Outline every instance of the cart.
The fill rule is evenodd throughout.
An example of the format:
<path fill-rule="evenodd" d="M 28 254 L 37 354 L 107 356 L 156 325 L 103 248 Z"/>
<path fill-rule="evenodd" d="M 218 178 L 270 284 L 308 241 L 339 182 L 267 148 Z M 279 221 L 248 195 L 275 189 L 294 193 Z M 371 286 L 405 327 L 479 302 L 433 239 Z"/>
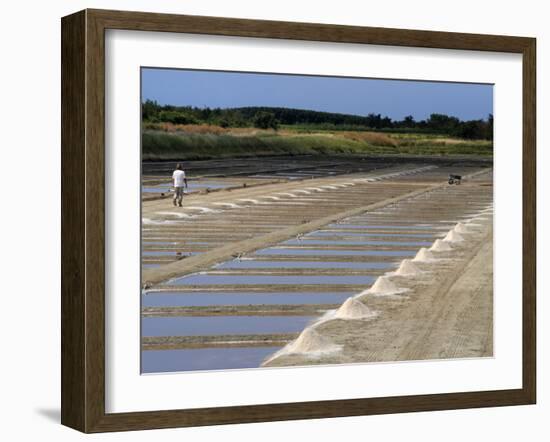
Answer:
<path fill-rule="evenodd" d="M 455 184 L 458 185 L 461 183 L 462 176 L 461 175 L 451 174 L 450 173 L 448 181 L 449 185 Z"/>

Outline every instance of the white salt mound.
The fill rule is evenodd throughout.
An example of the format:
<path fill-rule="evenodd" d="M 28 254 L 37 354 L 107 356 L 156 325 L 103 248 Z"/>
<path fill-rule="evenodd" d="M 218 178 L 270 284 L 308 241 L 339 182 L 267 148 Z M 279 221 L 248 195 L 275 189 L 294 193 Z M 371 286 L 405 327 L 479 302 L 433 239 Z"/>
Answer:
<path fill-rule="evenodd" d="M 468 228 L 469 226 L 463 223 L 459 222 L 454 228 L 454 231 L 458 233 L 469 233 L 470 231 Z"/>
<path fill-rule="evenodd" d="M 156 212 L 156 214 L 162 215 L 171 216 L 179 218 L 193 218 L 193 216 L 185 213 L 179 212 L 170 212 L 162 211 L 160 212 Z"/>
<path fill-rule="evenodd" d="M 448 251 L 452 250 L 452 247 L 447 242 L 437 239 L 431 247 L 430 250 L 439 252 L 444 251 Z"/>
<path fill-rule="evenodd" d="M 329 339 L 323 336 L 312 327 L 305 328 L 297 339 L 289 344 L 271 358 L 272 359 L 283 354 L 298 353 L 304 353 L 317 354 L 333 352 L 341 350 L 341 346 L 335 344 Z"/>
<path fill-rule="evenodd" d="M 368 290 L 354 297 L 358 298 L 363 295 L 386 296 L 392 295 L 396 295 L 401 294 L 410 290 L 406 288 L 398 288 L 389 278 L 385 276 L 380 276 L 376 281 L 374 285 Z"/>
<path fill-rule="evenodd" d="M 148 218 L 142 218 L 142 224 L 145 225 L 161 225 L 176 224 L 177 222 L 178 221 L 164 220 L 155 220 Z"/>
<path fill-rule="evenodd" d="M 400 266 L 396 272 L 394 272 L 398 275 L 414 275 L 422 273 L 422 271 L 410 260 L 407 259 L 403 260 Z"/>
<path fill-rule="evenodd" d="M 412 261 L 421 262 L 426 262 L 433 261 L 436 259 L 434 255 L 429 250 L 425 248 L 421 248 L 415 257 Z"/>
<path fill-rule="evenodd" d="M 489 219 L 487 217 L 483 217 L 483 218 L 479 215 L 476 216 L 471 218 L 468 222 L 468 227 L 475 226 L 479 226 L 484 224 L 479 224 L 479 222 L 485 219 Z"/>
<path fill-rule="evenodd" d="M 398 291 L 398 287 L 388 278 L 384 276 L 380 276 L 382 277 L 378 277 L 374 284 L 369 291 L 371 293 L 390 293 Z"/>
<path fill-rule="evenodd" d="M 448 232 L 444 239 L 444 241 L 451 242 L 459 242 L 464 240 L 464 238 L 458 233 L 453 229 Z"/>
<path fill-rule="evenodd" d="M 220 211 L 206 207 L 192 206 L 187 206 L 186 208 L 188 209 L 197 210 L 201 212 L 202 213 L 220 213 Z"/>
<path fill-rule="evenodd" d="M 373 311 L 362 302 L 356 299 L 349 297 L 336 312 L 335 317 L 343 319 L 363 319 L 370 318 L 376 315 Z"/>

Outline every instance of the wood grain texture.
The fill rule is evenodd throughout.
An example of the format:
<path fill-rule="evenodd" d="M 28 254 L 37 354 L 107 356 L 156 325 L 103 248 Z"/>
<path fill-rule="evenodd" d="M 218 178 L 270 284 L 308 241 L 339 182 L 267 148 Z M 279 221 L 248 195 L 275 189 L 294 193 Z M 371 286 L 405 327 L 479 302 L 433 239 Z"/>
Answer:
<path fill-rule="evenodd" d="M 234 36 L 345 43 L 354 43 L 384 45 L 486 51 L 512 52 L 521 53 L 530 39 L 520 37 L 428 31 L 371 27 L 365 27 L 308 23 L 197 16 L 102 10 L 88 10 L 89 14 L 103 23 L 106 29 L 118 29 Z"/>
<path fill-rule="evenodd" d="M 104 27 L 101 22 L 93 18 L 93 14 L 86 11 L 86 93 L 86 149 L 85 153 L 86 165 L 86 225 L 86 324 L 87 367 L 85 380 L 87 389 L 86 406 L 86 431 L 90 431 L 102 419 L 105 412 L 105 209 L 105 69 Z"/>
<path fill-rule="evenodd" d="M 85 206 L 85 190 L 83 178 L 85 174 L 84 150 L 85 142 L 85 54 L 83 50 L 85 38 L 85 12 L 80 12 L 63 19 L 62 34 L 62 128 L 61 132 L 62 148 L 61 168 L 62 172 L 61 182 L 62 196 L 61 204 L 62 258 L 61 274 L 62 280 L 61 314 L 62 326 L 61 341 L 62 359 L 61 363 L 62 385 L 62 397 L 61 420 L 63 424 L 80 429 L 85 428 L 85 387 L 84 374 L 86 369 L 85 324 L 85 248 L 84 244 Z"/>
<path fill-rule="evenodd" d="M 535 39 L 522 37 L 502 36 L 296 23 L 97 10 L 85 10 L 62 19 L 62 423 L 84 432 L 114 431 L 301 419 L 527 404 L 534 403 L 536 395 L 535 312 L 536 177 L 535 136 L 536 129 L 535 74 Z M 118 29 L 317 41 L 519 53 L 523 55 L 523 222 L 523 385 L 521 389 L 345 400 L 131 413 L 105 414 L 105 120 L 105 29 Z"/>
<path fill-rule="evenodd" d="M 530 399 L 531 404 L 536 402 L 536 39 L 531 39 L 524 49 L 523 54 L 523 388 Z"/>

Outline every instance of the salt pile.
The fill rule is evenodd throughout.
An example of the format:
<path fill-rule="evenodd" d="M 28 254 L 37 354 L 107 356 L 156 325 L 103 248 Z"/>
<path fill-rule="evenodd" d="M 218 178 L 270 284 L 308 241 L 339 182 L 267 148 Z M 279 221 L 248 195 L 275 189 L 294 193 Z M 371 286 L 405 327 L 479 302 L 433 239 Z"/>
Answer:
<path fill-rule="evenodd" d="M 446 251 L 451 251 L 452 247 L 447 242 L 437 239 L 431 247 L 430 250 L 439 252 Z"/>
<path fill-rule="evenodd" d="M 187 206 L 186 209 L 196 210 L 200 211 L 202 213 L 220 213 L 220 211 L 218 210 L 213 209 L 205 207 L 193 206 Z"/>
<path fill-rule="evenodd" d="M 448 232 L 443 241 L 450 242 L 459 242 L 464 240 L 464 238 L 458 233 L 453 229 Z"/>
<path fill-rule="evenodd" d="M 348 298 L 336 312 L 334 317 L 344 319 L 365 319 L 374 317 L 377 314 L 373 311 L 362 302 L 354 298 Z"/>
<path fill-rule="evenodd" d="M 171 216 L 179 218 L 193 218 L 193 216 L 185 213 L 179 212 L 166 212 L 162 211 L 160 212 L 156 212 L 156 214 L 160 215 Z"/>
<path fill-rule="evenodd" d="M 483 223 L 481 224 L 478 222 L 488 219 L 488 217 L 483 217 L 479 215 L 476 216 L 471 218 L 468 222 L 468 226 L 480 226 L 484 225 Z"/>
<path fill-rule="evenodd" d="M 470 226 L 460 222 L 454 227 L 454 231 L 458 233 L 468 233 L 470 232 L 468 228 Z"/>
<path fill-rule="evenodd" d="M 289 354 L 306 354 L 310 356 L 319 356 L 323 354 L 331 353 L 339 351 L 342 349 L 342 345 L 336 345 L 330 340 L 323 336 L 312 327 L 305 328 L 297 339 L 291 342 L 262 363 L 264 365 L 281 356 Z"/>
<path fill-rule="evenodd" d="M 173 224 L 177 224 L 177 221 L 163 220 L 155 220 L 148 218 L 142 218 L 142 224 L 145 225 L 162 225 Z"/>
<path fill-rule="evenodd" d="M 423 273 L 411 260 L 406 259 L 404 260 L 403 260 L 400 266 L 396 272 L 394 273 L 397 275 L 415 275 Z"/>
<path fill-rule="evenodd" d="M 425 248 L 421 248 L 415 257 L 412 261 L 421 262 L 426 262 L 435 261 L 436 259 L 432 252 Z"/>
<path fill-rule="evenodd" d="M 373 294 L 378 296 L 399 294 L 408 291 L 408 289 L 398 288 L 388 277 L 384 276 L 380 276 L 369 290 L 362 294 Z"/>
<path fill-rule="evenodd" d="M 375 282 L 375 283 L 370 290 L 371 293 L 384 292 L 396 291 L 397 290 L 397 286 L 388 278 L 384 276 L 380 276 Z"/>
<path fill-rule="evenodd" d="M 327 338 L 323 336 L 312 327 L 305 328 L 297 339 L 289 344 L 286 349 L 290 353 L 318 353 L 338 350 L 342 347 L 334 345 L 335 344 Z"/>

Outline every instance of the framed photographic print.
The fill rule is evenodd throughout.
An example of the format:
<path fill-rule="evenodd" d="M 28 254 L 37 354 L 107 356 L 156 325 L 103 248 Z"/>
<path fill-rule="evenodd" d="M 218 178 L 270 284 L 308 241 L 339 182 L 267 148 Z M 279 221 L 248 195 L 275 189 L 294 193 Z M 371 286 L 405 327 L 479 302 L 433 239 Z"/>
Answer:
<path fill-rule="evenodd" d="M 62 19 L 62 423 L 84 433 L 527 404 L 536 403 L 535 308 L 535 143 L 535 40 L 531 38 L 96 10 L 84 10 Z"/>

